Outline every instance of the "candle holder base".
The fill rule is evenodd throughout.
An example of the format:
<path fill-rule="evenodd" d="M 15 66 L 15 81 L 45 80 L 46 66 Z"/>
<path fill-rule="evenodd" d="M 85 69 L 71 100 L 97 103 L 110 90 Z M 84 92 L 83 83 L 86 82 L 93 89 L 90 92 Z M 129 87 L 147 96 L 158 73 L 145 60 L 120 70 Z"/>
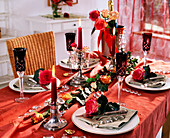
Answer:
<path fill-rule="evenodd" d="M 115 57 L 113 56 L 111 56 L 110 65 L 108 69 L 108 70 L 113 71 L 115 67 Z"/>
<path fill-rule="evenodd" d="M 57 120 L 58 119 L 52 118 L 44 125 L 44 128 L 50 131 L 56 131 L 56 130 L 64 128 L 67 124 L 67 121 L 65 119 L 61 118 Z"/>
<path fill-rule="evenodd" d="M 51 105 L 50 113 L 51 113 L 49 120 L 48 119 L 47 123 L 44 124 L 44 128 L 50 131 L 56 131 L 56 130 L 64 128 L 67 124 L 67 121 L 65 119 L 57 117 L 59 116 L 57 109 L 58 109 L 57 106 L 53 105 Z"/>
<path fill-rule="evenodd" d="M 79 77 L 81 76 L 77 76 L 75 77 L 74 77 L 70 83 L 70 85 L 74 87 L 78 87 L 84 85 L 85 84 L 88 77 L 84 76 Z"/>

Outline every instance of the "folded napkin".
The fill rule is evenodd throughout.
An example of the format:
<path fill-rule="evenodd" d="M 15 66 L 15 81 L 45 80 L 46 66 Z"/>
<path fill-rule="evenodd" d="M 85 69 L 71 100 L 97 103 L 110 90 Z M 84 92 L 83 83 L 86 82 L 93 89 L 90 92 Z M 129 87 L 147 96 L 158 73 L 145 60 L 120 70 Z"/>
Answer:
<path fill-rule="evenodd" d="M 120 110 L 123 110 L 124 109 L 128 111 L 126 114 L 114 114 L 104 115 L 99 118 L 101 119 L 86 118 L 88 117 L 81 116 L 77 116 L 81 121 L 85 122 L 93 127 L 101 128 L 110 129 L 120 129 L 124 126 L 137 114 L 137 110 L 128 109 L 124 107 L 121 107 Z"/>
<path fill-rule="evenodd" d="M 157 77 L 150 78 L 145 80 L 142 82 L 138 82 L 131 78 L 129 81 L 130 84 L 132 84 L 143 87 L 158 88 L 163 87 L 166 83 L 166 76 L 162 75 L 157 75 Z"/>
<path fill-rule="evenodd" d="M 35 83 L 29 80 L 30 77 L 32 80 L 32 77 L 25 75 L 23 78 L 23 89 L 26 90 L 46 90 L 38 84 Z M 19 78 L 14 84 L 15 89 L 16 88 L 19 88 Z M 46 86 L 49 90 L 50 88 L 50 84 Z"/>

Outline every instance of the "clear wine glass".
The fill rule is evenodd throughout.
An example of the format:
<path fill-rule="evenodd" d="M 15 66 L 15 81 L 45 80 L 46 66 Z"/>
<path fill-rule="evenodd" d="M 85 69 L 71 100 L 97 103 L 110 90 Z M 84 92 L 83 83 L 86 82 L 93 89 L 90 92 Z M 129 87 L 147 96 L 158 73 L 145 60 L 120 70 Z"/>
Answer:
<path fill-rule="evenodd" d="M 126 73 L 127 61 L 127 53 L 123 52 L 118 52 L 120 53 L 116 53 L 116 71 L 118 82 L 118 104 L 122 106 L 126 106 L 126 104 L 121 102 L 122 87 L 124 78 Z"/>
<path fill-rule="evenodd" d="M 149 54 L 151 42 L 152 34 L 153 33 L 143 33 L 143 45 L 144 59 L 144 66 L 146 66 L 147 59 L 146 59 L 148 52 Z"/>
<path fill-rule="evenodd" d="M 24 97 L 23 88 L 23 78 L 25 70 L 25 62 L 26 48 L 15 48 L 13 49 L 15 61 L 15 66 L 17 74 L 19 77 L 19 84 L 20 92 L 20 96 L 19 98 L 15 98 L 15 101 L 20 103 L 24 102 L 24 101 L 29 99 L 28 97 Z"/>
<path fill-rule="evenodd" d="M 69 58 L 67 64 L 67 66 L 68 64 L 70 69 L 71 67 L 71 71 L 67 74 L 73 74 L 72 69 L 71 57 L 72 57 L 74 51 L 73 50 L 71 45 L 74 41 L 75 43 L 75 35 L 77 34 L 73 33 L 65 33 L 66 41 L 66 49 L 69 54 Z M 64 84 L 66 85 L 62 85 L 61 87 L 62 89 L 58 91 L 60 92 L 64 92 L 68 90 L 69 89 L 68 85 Z"/>

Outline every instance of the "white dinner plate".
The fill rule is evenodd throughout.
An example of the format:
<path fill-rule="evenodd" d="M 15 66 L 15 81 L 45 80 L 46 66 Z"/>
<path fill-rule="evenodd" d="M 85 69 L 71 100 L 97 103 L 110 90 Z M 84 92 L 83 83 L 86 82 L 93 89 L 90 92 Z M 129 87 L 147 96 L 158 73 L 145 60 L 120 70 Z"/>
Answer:
<path fill-rule="evenodd" d="M 81 115 L 85 113 L 85 107 L 86 106 L 82 107 L 75 111 L 72 116 L 72 120 L 75 125 L 81 129 L 88 132 L 96 134 L 107 135 L 113 135 L 122 134 L 128 132 L 132 130 L 137 126 L 139 122 L 139 118 L 138 115 L 135 115 L 125 126 L 118 130 L 116 129 L 112 129 L 98 128 L 94 128 L 90 125 L 89 125 L 86 123 L 80 120 L 75 116 L 77 116 Z"/>
<path fill-rule="evenodd" d="M 91 59 L 93 63 L 94 62 L 93 64 L 88 67 L 83 67 L 83 69 L 94 68 L 96 65 L 97 67 L 97 65 L 100 61 L 100 59 L 96 58 L 98 59 Z M 62 67 L 68 69 L 75 69 L 73 68 L 72 68 L 66 64 L 64 63 L 62 63 L 62 61 L 66 61 L 68 59 L 65 59 L 61 61 L 60 60 L 59 65 Z"/>
<path fill-rule="evenodd" d="M 20 92 L 19 88 L 15 88 L 13 85 L 17 82 L 15 81 L 18 81 L 19 78 L 15 78 L 17 79 L 13 79 L 9 84 L 9 87 L 13 90 L 19 92 Z M 31 89 L 27 89 L 25 90 L 24 88 L 23 92 L 26 93 L 37 93 L 47 91 L 45 89 L 39 90 Z M 57 87 L 59 87 L 60 83 L 60 81 L 57 77 Z M 26 75 L 24 76 L 32 77 L 33 79 L 34 75 Z"/>
<path fill-rule="evenodd" d="M 126 84 L 134 88 L 141 89 L 141 90 L 154 91 L 161 91 L 170 89 L 170 78 L 167 77 L 166 80 L 166 84 L 163 86 L 159 88 L 158 88 L 144 87 L 132 84 L 131 84 L 128 82 L 132 79 L 132 75 L 128 75 L 125 79 Z"/>

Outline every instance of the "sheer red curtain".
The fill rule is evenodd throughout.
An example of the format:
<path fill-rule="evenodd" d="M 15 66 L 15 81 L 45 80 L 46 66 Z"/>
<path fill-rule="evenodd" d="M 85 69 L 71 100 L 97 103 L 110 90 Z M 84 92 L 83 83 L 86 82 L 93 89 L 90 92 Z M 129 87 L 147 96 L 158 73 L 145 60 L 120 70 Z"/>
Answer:
<path fill-rule="evenodd" d="M 167 0 L 116 0 L 114 4 L 114 9 L 120 12 L 120 16 L 118 22 L 118 24 L 124 25 L 126 29 L 126 35 L 125 33 L 126 39 L 126 50 L 128 50 L 132 52 L 132 54 L 136 55 L 143 56 L 142 49 L 142 32 L 145 31 L 153 32 L 153 35 L 151 44 L 151 48 L 149 56 L 149 58 L 161 59 L 166 61 L 170 61 L 170 52 L 169 54 L 170 48 L 170 34 L 169 13 L 169 1 Z"/>

